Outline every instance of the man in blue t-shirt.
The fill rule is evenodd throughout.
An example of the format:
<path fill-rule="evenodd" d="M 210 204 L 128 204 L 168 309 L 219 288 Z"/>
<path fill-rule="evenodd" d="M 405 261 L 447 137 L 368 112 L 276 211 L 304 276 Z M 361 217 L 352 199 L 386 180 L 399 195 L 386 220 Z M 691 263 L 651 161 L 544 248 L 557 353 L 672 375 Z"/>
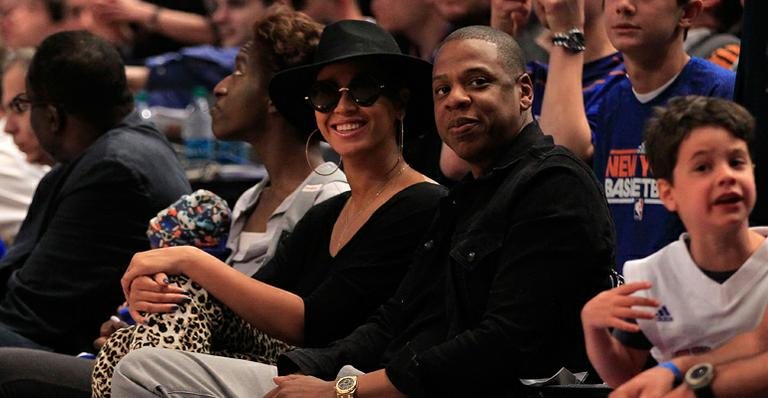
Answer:
<path fill-rule="evenodd" d="M 703 95 L 731 99 L 735 81 L 735 74 L 697 58 L 688 56 L 683 49 L 683 37 L 702 8 L 702 0 L 648 0 L 641 2 L 604 0 L 604 21 L 607 35 L 613 45 L 623 53 L 627 76 L 605 92 L 599 102 L 585 111 L 572 103 L 581 99 L 580 85 L 573 87 L 580 79 L 581 53 L 563 46 L 554 46 L 550 56 L 549 77 L 558 76 L 561 87 L 571 87 L 569 95 L 562 92 L 559 96 L 558 126 L 547 129 L 555 136 L 556 142 L 566 146 L 584 159 L 591 161 L 596 174 L 602 182 L 616 226 L 617 238 L 617 266 L 620 271 L 625 261 L 647 256 L 677 238 L 684 228 L 678 219 L 664 208 L 659 199 L 657 189 L 646 159 L 642 136 L 643 128 L 654 107 L 664 105 L 670 98 L 685 95 Z M 555 9 L 553 0 L 537 0 L 546 6 Z M 572 16 L 573 25 L 578 28 L 579 15 Z M 566 13 L 569 6 L 557 9 Z"/>

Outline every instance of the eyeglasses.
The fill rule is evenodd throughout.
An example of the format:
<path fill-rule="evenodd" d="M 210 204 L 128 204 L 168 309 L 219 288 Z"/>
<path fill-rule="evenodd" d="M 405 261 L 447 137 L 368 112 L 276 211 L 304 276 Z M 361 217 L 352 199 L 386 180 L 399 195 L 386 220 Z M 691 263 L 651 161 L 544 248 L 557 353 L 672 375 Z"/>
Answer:
<path fill-rule="evenodd" d="M 340 87 L 336 82 L 328 81 L 318 81 L 313 84 L 308 94 L 305 98 L 317 112 L 326 113 L 330 113 L 338 104 L 344 92 L 348 93 L 350 99 L 360 106 L 369 107 L 375 103 L 383 92 L 385 86 L 369 76 L 354 77 L 347 87 Z"/>
<path fill-rule="evenodd" d="M 28 93 L 22 92 L 13 97 L 9 103 L 10 110 L 17 114 L 21 114 L 29 110 L 31 105 L 38 105 L 53 104 L 53 102 L 40 100 L 36 100 L 30 99 Z"/>

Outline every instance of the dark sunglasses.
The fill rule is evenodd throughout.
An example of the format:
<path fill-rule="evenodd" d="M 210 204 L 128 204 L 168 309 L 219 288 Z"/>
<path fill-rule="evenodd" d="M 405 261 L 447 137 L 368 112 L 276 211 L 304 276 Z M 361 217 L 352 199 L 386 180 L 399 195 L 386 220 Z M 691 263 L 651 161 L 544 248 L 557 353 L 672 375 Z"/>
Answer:
<path fill-rule="evenodd" d="M 31 105 L 38 105 L 55 104 L 49 101 L 36 100 L 30 99 L 28 93 L 22 92 L 13 97 L 9 103 L 9 107 L 11 111 L 17 114 L 21 114 L 29 110 Z"/>
<path fill-rule="evenodd" d="M 336 82 L 330 81 L 318 81 L 313 84 L 308 94 L 305 98 L 317 112 L 326 113 L 330 113 L 338 104 L 344 92 L 348 93 L 350 99 L 360 106 L 369 107 L 375 103 L 384 91 L 385 86 L 370 76 L 361 76 L 353 78 L 347 87 L 340 87 Z"/>

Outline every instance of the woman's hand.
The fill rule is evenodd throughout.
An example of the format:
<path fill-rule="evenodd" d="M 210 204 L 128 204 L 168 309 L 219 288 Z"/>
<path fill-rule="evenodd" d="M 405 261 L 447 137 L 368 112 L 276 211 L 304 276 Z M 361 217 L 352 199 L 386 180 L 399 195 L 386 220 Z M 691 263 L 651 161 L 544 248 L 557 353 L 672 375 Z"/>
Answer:
<path fill-rule="evenodd" d="M 626 321 L 626 319 L 653 319 L 655 312 L 636 310 L 631 307 L 636 306 L 657 307 L 661 304 L 654 299 L 630 295 L 637 291 L 650 289 L 651 283 L 643 281 L 630 283 L 599 293 L 584 306 L 581 313 L 582 321 L 585 328 L 598 329 L 614 328 L 630 332 L 637 332 L 641 329 L 637 324 Z"/>
<path fill-rule="evenodd" d="M 178 275 L 185 274 L 184 270 L 186 266 L 196 266 L 196 259 L 206 255 L 203 251 L 191 246 L 178 246 L 145 251 L 134 255 L 121 280 L 121 285 L 127 301 L 131 304 L 131 286 L 134 279 L 143 276 L 149 276 L 154 278 L 161 285 L 168 286 L 167 275 Z M 156 274 L 166 274 L 161 277 L 157 277 Z M 136 309 L 131 306 L 132 314 Z"/>
<path fill-rule="evenodd" d="M 144 323 L 145 318 L 141 313 L 167 313 L 176 311 L 180 303 L 188 301 L 189 297 L 184 289 L 169 283 L 166 274 L 162 273 L 158 273 L 154 277 L 142 276 L 134 279 L 131 285 L 130 297 L 128 299 L 130 314 L 137 323 Z"/>

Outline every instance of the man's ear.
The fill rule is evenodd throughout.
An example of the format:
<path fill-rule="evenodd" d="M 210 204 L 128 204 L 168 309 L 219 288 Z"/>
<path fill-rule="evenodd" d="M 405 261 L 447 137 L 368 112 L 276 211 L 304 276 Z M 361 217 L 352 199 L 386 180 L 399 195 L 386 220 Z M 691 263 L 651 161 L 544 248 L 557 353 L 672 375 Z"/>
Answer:
<path fill-rule="evenodd" d="M 46 115 L 44 121 L 48 127 L 48 131 L 56 132 L 57 133 L 61 133 L 65 127 L 66 118 L 59 108 L 54 105 L 50 104 L 45 105 L 46 111 Z"/>
<path fill-rule="evenodd" d="M 671 212 L 677 212 L 677 206 L 674 195 L 674 188 L 672 183 L 665 179 L 656 179 L 657 188 L 659 193 L 659 197 L 666 209 Z"/>
<path fill-rule="evenodd" d="M 520 103 L 521 111 L 526 111 L 532 107 L 533 99 L 533 84 L 530 76 L 528 73 L 524 73 L 518 78 L 518 82 L 520 86 Z"/>
<path fill-rule="evenodd" d="M 679 23 L 678 23 L 681 28 L 686 29 L 690 28 L 692 25 L 694 20 L 701 14 L 703 7 L 702 0 L 689 0 L 686 4 L 682 6 L 682 12 Z"/>

